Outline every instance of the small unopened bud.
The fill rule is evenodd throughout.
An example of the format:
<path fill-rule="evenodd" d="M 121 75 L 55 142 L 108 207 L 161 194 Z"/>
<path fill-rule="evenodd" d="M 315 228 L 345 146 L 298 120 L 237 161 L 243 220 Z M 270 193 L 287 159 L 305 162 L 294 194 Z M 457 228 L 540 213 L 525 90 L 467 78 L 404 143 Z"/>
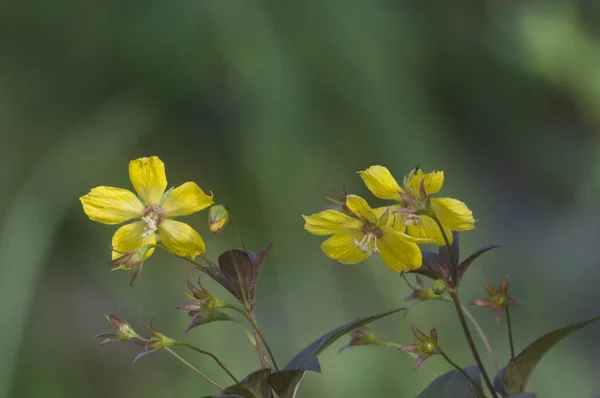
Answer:
<path fill-rule="evenodd" d="M 146 340 L 138 335 L 135 331 L 127 322 L 120 319 L 113 315 L 105 316 L 109 321 L 116 329 L 116 333 L 106 333 L 100 334 L 95 337 L 104 339 L 100 344 L 103 344 L 111 342 L 118 342 L 116 341 L 124 342 L 132 340 L 134 342 L 138 344 Z"/>
<path fill-rule="evenodd" d="M 446 290 L 447 286 L 445 281 L 441 279 L 436 279 L 432 284 L 432 290 L 434 294 L 438 295 L 442 295 Z"/>
<path fill-rule="evenodd" d="M 416 326 L 412 325 L 413 333 L 417 340 L 417 343 L 401 346 L 398 350 L 405 352 L 422 354 L 416 358 L 414 368 L 415 370 L 426 360 L 431 356 L 439 353 L 438 344 L 438 336 L 435 328 L 431 330 L 429 336 L 419 330 Z"/>
<path fill-rule="evenodd" d="M 214 233 L 218 233 L 223 230 L 227 223 L 229 219 L 229 213 L 226 207 L 222 205 L 217 204 L 210 207 L 208 214 L 208 218 L 209 230 Z"/>
<path fill-rule="evenodd" d="M 502 282 L 500 288 L 497 290 L 484 279 L 483 281 L 485 289 L 489 296 L 489 298 L 476 300 L 471 303 L 473 305 L 492 308 L 494 311 L 497 323 L 499 324 L 502 315 L 504 311 L 509 305 L 513 305 L 518 303 L 518 301 L 508 296 L 508 283 L 509 277 L 507 275 Z"/>
<path fill-rule="evenodd" d="M 147 350 L 154 351 L 162 348 L 169 347 L 176 345 L 178 345 L 178 341 L 175 340 L 168 337 L 154 329 L 152 325 L 148 325 L 144 324 L 143 326 L 150 332 L 151 336 L 149 343 L 145 346 Z"/>
<path fill-rule="evenodd" d="M 351 342 L 341 347 L 338 353 L 348 348 L 355 346 L 367 345 L 371 345 L 386 346 L 386 342 L 385 342 L 380 339 L 372 332 L 366 327 L 363 326 L 356 329 L 351 332 Z"/>

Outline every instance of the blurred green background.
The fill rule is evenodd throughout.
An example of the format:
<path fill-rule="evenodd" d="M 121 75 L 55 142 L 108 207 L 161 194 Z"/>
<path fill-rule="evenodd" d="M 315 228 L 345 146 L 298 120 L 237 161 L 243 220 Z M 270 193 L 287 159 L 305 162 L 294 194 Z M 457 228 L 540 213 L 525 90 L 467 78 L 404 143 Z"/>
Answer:
<path fill-rule="evenodd" d="M 258 288 L 257 318 L 282 364 L 323 332 L 355 318 L 403 305 L 409 288 L 376 257 L 353 267 L 329 261 L 318 248 L 322 239 L 304 232 L 302 216 L 322 209 L 330 187 L 345 187 L 377 204 L 355 173 L 373 164 L 387 165 L 399 179 L 417 163 L 425 170 L 443 169 L 447 175 L 443 195 L 464 199 L 479 221 L 475 230 L 461 236 L 463 255 L 488 242 L 504 245 L 474 265 L 460 292 L 465 303 L 484 296 L 482 275 L 497 286 L 506 272 L 511 274 L 511 295 L 523 302 L 513 310 L 517 351 L 546 331 L 598 312 L 600 193 L 600 1 L 447 1 L 344 0 L 291 2 L 191 1 L 111 1 L 95 2 L 7 0 L 0 14 L 0 347 L 0 397 L 196 397 L 215 392 L 203 380 L 163 352 L 144 358 L 131 370 L 136 347 L 118 343 L 101 347 L 93 335 L 112 330 L 103 314 L 120 313 L 136 327 L 138 315 L 168 335 L 181 339 L 189 318 L 173 308 L 184 301 L 185 281 L 198 275 L 187 264 L 157 252 L 144 267 L 143 283 L 129 288 L 126 273 L 109 272 L 109 241 L 116 228 L 88 221 L 77 198 L 99 184 L 128 188 L 128 160 L 156 154 L 164 160 L 170 187 L 192 179 L 236 210 L 246 242 L 254 251 L 274 239 Z M 413 397 L 433 379 L 425 368 L 413 373 L 411 357 L 391 349 L 359 347 L 338 355 L 339 342 L 322 356 L 323 374 L 307 374 L 299 392 L 299 397 Z M 571 336 L 550 352 L 533 374 L 529 388 L 544 397 L 591 397 L 600 393 L 599 324 Z M 411 322 L 425 330 L 437 326 L 444 349 L 463 366 L 473 363 L 451 307 L 441 302 L 418 305 L 404 320 L 400 314 L 372 325 L 384 339 L 412 343 Z M 258 367 L 258 361 L 237 325 L 226 323 L 196 328 L 186 337 L 196 345 L 215 351 L 239 377 Z M 208 234 L 205 212 L 185 218 L 205 237 L 210 258 L 238 244 L 232 228 L 215 237 Z M 497 328 L 491 310 L 473 308 L 503 364 L 509 359 L 504 324 Z M 183 355 L 222 384 L 228 382 L 211 361 L 184 351 Z M 450 369 L 439 356 L 427 362 L 440 373 Z"/>

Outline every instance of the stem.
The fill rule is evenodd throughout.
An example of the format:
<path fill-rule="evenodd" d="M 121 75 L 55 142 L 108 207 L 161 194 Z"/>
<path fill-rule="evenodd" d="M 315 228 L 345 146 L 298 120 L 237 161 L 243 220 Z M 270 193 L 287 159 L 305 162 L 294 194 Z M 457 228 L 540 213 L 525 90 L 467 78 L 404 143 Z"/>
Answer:
<path fill-rule="evenodd" d="M 511 321 L 509 308 L 508 304 L 505 309 L 506 309 L 507 326 L 508 330 L 509 341 L 510 343 L 511 360 L 515 357 L 514 346 L 513 336 L 512 333 Z"/>
<path fill-rule="evenodd" d="M 464 333 L 475 361 L 480 370 L 482 376 L 490 392 L 494 396 L 496 396 L 496 392 L 483 364 L 480 356 L 475 345 L 464 314 L 457 291 L 458 291 L 458 276 L 457 278 L 458 259 L 454 258 L 449 240 L 441 223 L 435 215 L 432 218 L 434 219 L 438 226 L 444 239 L 451 263 L 452 279 L 452 287 L 449 291 L 461 324 Z"/>
<path fill-rule="evenodd" d="M 443 237 L 448 253 L 451 263 L 452 281 L 453 285 L 457 283 L 458 279 L 457 274 L 458 263 L 457 265 L 458 259 L 454 258 L 452 251 L 451 245 L 443 227 L 443 226 L 437 217 L 435 215 L 431 218 L 435 221 L 439 228 Z"/>
<path fill-rule="evenodd" d="M 481 395 L 485 397 L 485 395 L 480 387 L 463 369 L 450 359 L 448 355 L 438 346 L 438 350 L 441 355 L 446 359 L 446 361 L 460 372 L 468 379 L 472 386 L 478 390 L 481 394 Z"/>
<path fill-rule="evenodd" d="M 204 355 L 206 355 L 210 357 L 228 374 L 235 383 L 238 383 L 238 380 L 236 378 L 215 355 L 210 352 L 203 350 L 185 342 L 178 342 L 178 345 L 184 346 Z"/>
<path fill-rule="evenodd" d="M 484 332 L 476 320 L 470 312 L 465 306 L 461 304 L 461 308 L 463 312 L 469 319 L 475 328 L 484 344 L 488 353 L 492 360 L 497 373 L 501 370 L 499 366 L 496 358 L 493 353 L 492 348 Z"/>
<path fill-rule="evenodd" d="M 231 216 L 232 223 L 236 232 L 241 245 L 245 253 L 246 251 L 247 253 L 246 247 L 242 238 L 238 223 L 234 213 L 227 205 L 226 208 L 227 210 Z"/>
<path fill-rule="evenodd" d="M 268 363 L 266 359 L 262 350 L 263 343 L 266 348 L 274 368 L 277 372 L 279 369 L 273 354 L 266 340 L 257 325 L 255 315 L 252 310 L 247 312 L 233 305 L 226 307 L 238 312 L 244 316 L 250 324 L 254 332 L 254 336 L 256 341 L 257 349 L 263 368 L 268 367 Z"/>
<path fill-rule="evenodd" d="M 171 354 L 195 372 L 201 376 L 212 385 L 221 391 L 225 390 L 224 389 L 198 369 L 184 359 L 168 347 L 165 347 L 164 350 L 165 350 Z"/>
<path fill-rule="evenodd" d="M 456 292 L 449 292 L 452 299 L 459 317 L 464 334 L 467 340 L 473 356 L 477 365 L 481 372 L 483 378 L 490 392 L 495 396 L 495 390 L 492 383 L 482 362 L 479 354 L 475 345 L 467 323 L 463 312 L 461 306 L 459 298 Z"/>
<path fill-rule="evenodd" d="M 267 351 L 272 363 L 276 371 L 280 370 L 277 365 L 273 354 L 266 340 L 258 327 L 256 322 L 256 318 L 253 310 L 251 310 L 248 315 L 247 319 L 251 324 L 254 331 L 254 336 L 256 340 L 257 344 L 257 351 L 259 355 L 263 368 L 268 367 L 268 363 L 265 357 L 262 347 L 263 343 Z"/>

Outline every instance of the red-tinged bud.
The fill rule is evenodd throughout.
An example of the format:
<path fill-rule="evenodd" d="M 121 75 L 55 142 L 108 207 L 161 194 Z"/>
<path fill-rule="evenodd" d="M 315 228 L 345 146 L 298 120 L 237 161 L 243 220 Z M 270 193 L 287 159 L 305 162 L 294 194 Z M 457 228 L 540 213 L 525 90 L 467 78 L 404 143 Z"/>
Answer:
<path fill-rule="evenodd" d="M 417 343 L 402 346 L 398 349 L 401 351 L 411 353 L 420 353 L 421 355 L 416 359 L 414 368 L 415 370 L 427 359 L 433 355 L 439 354 L 438 345 L 438 336 L 435 328 L 431 330 L 429 336 L 419 330 L 416 326 L 412 325 L 413 333 L 417 339 Z"/>
<path fill-rule="evenodd" d="M 116 334 L 107 333 L 99 334 L 95 337 L 103 339 L 103 340 L 100 344 L 119 341 L 122 342 L 131 341 L 137 344 L 144 344 L 147 340 L 140 337 L 130 325 L 130 324 L 125 321 L 119 319 L 113 315 L 105 316 L 109 321 L 116 329 Z"/>
<path fill-rule="evenodd" d="M 427 286 L 420 276 L 416 275 L 416 280 L 418 284 L 421 288 L 414 289 L 404 300 L 417 300 L 421 301 L 430 300 L 444 300 L 443 294 L 446 290 L 447 286 L 446 282 L 440 279 L 435 280 L 432 284 L 432 286 Z"/>
<path fill-rule="evenodd" d="M 351 341 L 347 344 L 340 348 L 339 352 L 343 351 L 343 350 L 354 346 L 371 345 L 386 346 L 387 344 L 376 336 L 375 334 L 366 327 L 363 326 L 356 329 L 351 332 Z"/>
<path fill-rule="evenodd" d="M 507 307 L 518 303 L 518 301 L 509 297 L 508 296 L 508 282 L 509 276 L 507 275 L 502 282 L 500 288 L 497 290 L 484 279 L 483 281 L 485 290 L 490 297 L 485 299 L 480 299 L 476 300 L 471 303 L 473 305 L 492 308 L 494 311 L 497 323 L 499 324 L 502 314 Z"/>
<path fill-rule="evenodd" d="M 153 327 L 151 322 L 151 325 L 143 324 L 144 328 L 152 335 L 149 341 L 146 345 L 146 350 L 153 351 L 163 348 L 178 345 L 178 341 L 170 338 L 159 332 Z"/>

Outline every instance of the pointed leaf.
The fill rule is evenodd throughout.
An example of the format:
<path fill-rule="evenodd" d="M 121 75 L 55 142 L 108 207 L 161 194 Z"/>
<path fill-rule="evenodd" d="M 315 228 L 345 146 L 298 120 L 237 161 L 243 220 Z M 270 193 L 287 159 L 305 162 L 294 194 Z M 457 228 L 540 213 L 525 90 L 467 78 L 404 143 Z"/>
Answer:
<path fill-rule="evenodd" d="M 234 295 L 243 302 L 245 297 L 248 298 L 247 293 L 250 282 L 253 278 L 254 274 L 254 266 L 248 254 L 242 250 L 238 249 L 234 249 L 222 253 L 218 259 L 219 266 L 225 278 L 234 290 Z"/>
<path fill-rule="evenodd" d="M 271 374 L 268 380 L 270 385 L 280 398 L 295 398 L 300 383 L 305 374 L 306 370 L 284 370 Z M 320 367 L 318 364 L 318 360 L 314 357 L 314 361 L 315 363 L 320 372 Z"/>
<path fill-rule="evenodd" d="M 406 272 L 409 273 L 413 273 L 425 276 L 431 279 L 438 279 L 438 274 L 439 272 L 437 264 L 438 260 L 438 254 L 430 251 L 422 251 L 422 266 L 417 269 Z"/>
<path fill-rule="evenodd" d="M 345 334 L 357 328 L 389 315 L 393 314 L 405 309 L 406 308 L 400 308 L 355 320 L 330 331 L 316 340 L 304 349 L 291 360 L 283 370 L 298 369 L 306 369 L 306 365 L 310 364 L 311 359 L 316 357 L 325 349 L 334 342 Z"/>
<path fill-rule="evenodd" d="M 458 276 L 459 280 L 460 280 L 472 263 L 478 258 L 485 253 L 495 248 L 501 247 L 498 245 L 486 245 L 481 247 L 474 252 L 467 258 L 463 261 L 459 263 L 458 268 Z"/>
<path fill-rule="evenodd" d="M 470 381 L 460 372 L 456 371 L 448 380 L 444 390 L 443 398 L 478 398 L 482 396 L 477 389 L 471 385 Z M 481 375 L 478 367 L 473 365 L 463 369 L 478 385 L 481 389 Z"/>
<path fill-rule="evenodd" d="M 310 371 L 320 372 L 321 370 L 317 356 L 338 339 L 347 333 L 359 327 L 384 317 L 398 312 L 405 309 L 403 307 L 371 316 L 358 319 L 334 329 L 320 337 L 295 356 L 281 371 L 271 374 L 268 381 L 271 386 L 281 398 L 294 398 L 300 382 L 305 372 Z"/>
<path fill-rule="evenodd" d="M 516 394 L 524 391 L 527 382 L 530 375 L 545 353 L 557 343 L 568 336 L 572 333 L 590 324 L 600 320 L 600 314 L 589 319 L 553 331 L 543 336 L 532 343 L 519 354 L 509 362 L 503 377 L 503 381 L 507 391 L 510 394 Z"/>
<path fill-rule="evenodd" d="M 271 369 L 260 369 L 250 374 L 243 380 L 236 384 L 226 388 L 222 393 L 247 398 L 269 398 L 270 390 L 269 384 L 266 382 L 271 373 Z"/>
<path fill-rule="evenodd" d="M 502 380 L 503 379 L 506 368 L 502 368 L 495 377 L 494 380 L 493 385 L 496 391 L 503 397 L 508 397 L 509 395 L 506 389 Z"/>

